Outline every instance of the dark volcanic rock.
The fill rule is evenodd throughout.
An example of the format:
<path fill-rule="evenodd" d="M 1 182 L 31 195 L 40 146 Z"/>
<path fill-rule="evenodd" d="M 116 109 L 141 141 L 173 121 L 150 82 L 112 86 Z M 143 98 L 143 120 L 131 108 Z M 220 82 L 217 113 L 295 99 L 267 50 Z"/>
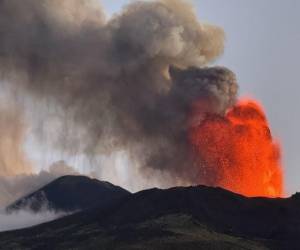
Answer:
<path fill-rule="evenodd" d="M 57 211 L 62 211 L 69 212 L 91 208 L 97 206 L 105 206 L 113 202 L 130 194 L 127 190 L 123 189 L 108 182 L 105 182 L 83 176 L 64 176 L 57 179 L 36 191 L 18 200 L 7 207 L 7 211 L 10 212 L 26 208 L 31 210 L 37 212 L 45 208 Z"/>
<path fill-rule="evenodd" d="M 165 190 L 157 189 L 152 189 L 125 196 L 109 206 L 103 207 L 99 206 L 52 222 L 28 229 L 4 233 L 0 233 L 0 249 L 13 240 L 15 245 L 21 248 L 30 246 L 36 242 L 36 236 L 40 241 L 36 249 L 48 247 L 48 249 L 67 249 L 75 246 L 79 249 L 85 249 L 88 245 L 90 249 L 104 248 L 102 249 L 271 249 L 298 249 L 300 230 L 300 202 L 299 195 L 295 195 L 289 198 L 248 198 L 222 189 L 202 186 L 195 187 L 177 187 Z M 44 241 L 48 243 L 40 243 Z"/>
<path fill-rule="evenodd" d="M 298 195 L 288 198 L 279 198 L 275 199 L 258 197 L 256 198 L 249 198 L 218 188 L 214 188 L 202 186 L 188 188 L 177 187 L 165 190 L 155 189 L 142 191 L 131 196 L 127 202 L 118 206 L 117 209 L 104 219 L 99 217 L 100 222 L 104 225 L 121 225 L 133 223 L 139 223 L 150 218 L 157 218 L 161 216 L 172 214 L 186 214 L 191 216 L 201 223 L 207 225 L 215 230 L 241 236 L 254 237 L 276 240 L 288 240 L 297 239 L 300 234 L 300 200 Z"/>

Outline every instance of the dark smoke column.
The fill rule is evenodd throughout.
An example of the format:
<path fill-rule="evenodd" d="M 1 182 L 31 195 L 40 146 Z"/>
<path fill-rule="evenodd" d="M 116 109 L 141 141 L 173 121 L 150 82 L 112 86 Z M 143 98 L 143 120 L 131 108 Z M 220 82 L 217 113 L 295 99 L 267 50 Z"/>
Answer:
<path fill-rule="evenodd" d="M 106 21 L 96 1 L 48 0 L 0 0 L 0 62 L 2 79 L 8 81 L 13 88 L 21 88 L 21 93 L 37 101 L 47 100 L 49 108 L 37 113 L 37 120 L 46 123 L 55 117 L 59 122 L 58 130 L 46 138 L 52 138 L 46 143 L 72 155 L 85 153 L 88 157 L 106 154 L 119 150 L 125 150 L 143 173 L 157 176 L 163 173 L 169 176 L 173 185 L 179 180 L 188 183 L 198 183 L 199 170 L 191 157 L 188 130 L 192 123 L 200 123 L 206 114 L 217 114 L 222 116 L 235 102 L 238 87 L 233 73 L 225 68 L 219 67 L 206 68 L 205 65 L 213 61 L 223 52 L 224 32 L 219 27 L 199 22 L 191 5 L 182 0 L 136 1 L 124 8 L 122 12 Z M 198 105 L 196 120 L 189 120 L 193 105 Z M 56 115 L 55 110 L 60 110 Z"/>

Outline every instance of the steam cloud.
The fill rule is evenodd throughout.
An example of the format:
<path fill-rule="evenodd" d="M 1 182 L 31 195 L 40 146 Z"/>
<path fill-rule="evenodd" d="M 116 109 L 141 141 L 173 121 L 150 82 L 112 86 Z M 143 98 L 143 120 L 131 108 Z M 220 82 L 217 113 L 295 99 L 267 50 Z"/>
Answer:
<path fill-rule="evenodd" d="M 88 155 L 96 155 L 125 149 L 132 159 L 145 174 L 167 173 L 174 177 L 174 183 L 179 178 L 189 183 L 198 176 L 189 155 L 187 143 L 188 115 L 191 110 L 190 104 L 200 99 L 203 114 L 208 112 L 221 114 L 234 103 L 238 87 L 234 75 L 230 70 L 220 67 L 204 67 L 223 53 L 224 33 L 219 27 L 199 22 L 191 5 L 179 0 L 136 1 L 124 8 L 122 12 L 106 21 L 102 10 L 95 1 L 85 0 L 78 1 L 66 0 L 0 0 L 0 71 L 2 79 L 19 88 L 21 93 L 41 102 L 45 100 L 54 107 L 59 107 L 59 117 L 63 125 L 52 137 L 53 143 L 62 150 L 74 154 L 84 153 Z M 43 122 L 50 120 L 49 111 L 43 114 Z"/>
<path fill-rule="evenodd" d="M 9 214 L 8 214 L 4 211 L 0 211 L 0 222 L 1 220 L 0 228 L 0 232 L 5 231 L 17 229 L 24 228 L 53 220 L 66 215 L 65 213 L 59 212 L 57 213 L 53 211 L 46 210 L 42 212 L 38 213 L 34 213 L 29 211 L 23 210 L 15 213 Z"/>

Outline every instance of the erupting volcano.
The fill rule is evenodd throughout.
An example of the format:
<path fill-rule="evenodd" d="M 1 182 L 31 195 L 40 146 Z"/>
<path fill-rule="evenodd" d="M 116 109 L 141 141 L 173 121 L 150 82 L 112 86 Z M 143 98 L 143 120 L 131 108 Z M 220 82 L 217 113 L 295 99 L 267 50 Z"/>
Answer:
<path fill-rule="evenodd" d="M 272 137 L 268 123 L 262 107 L 256 101 L 244 99 L 239 101 L 230 109 L 226 112 L 225 116 L 208 114 L 199 124 L 192 127 L 189 132 L 189 138 L 192 145 L 194 155 L 203 175 L 203 179 L 210 185 L 219 186 L 240 194 L 248 196 L 282 197 L 283 193 L 283 178 L 281 164 L 280 146 L 276 140 Z M 193 116 L 197 116 L 197 105 L 194 105 Z"/>
<path fill-rule="evenodd" d="M 68 165 L 75 165 L 76 171 L 123 185 L 133 191 L 154 186 L 164 187 L 202 184 L 221 187 L 249 196 L 262 196 L 275 197 L 283 195 L 282 172 L 280 162 L 280 147 L 272 137 L 262 108 L 253 101 L 241 101 L 236 103 L 239 88 L 235 73 L 226 67 L 213 65 L 214 61 L 223 54 L 225 45 L 225 33 L 221 27 L 201 22 L 192 4 L 182 0 L 133 1 L 118 14 L 108 17 L 99 5 L 99 1 L 89 0 L 76 1 L 68 0 L 28 0 L 25 5 L 21 0 L 0 0 L 0 85 L 2 89 L 0 97 L 0 118 L 0 142 L 0 177 L 34 172 L 63 159 Z M 190 107 L 194 103 L 193 112 L 190 116 Z"/>

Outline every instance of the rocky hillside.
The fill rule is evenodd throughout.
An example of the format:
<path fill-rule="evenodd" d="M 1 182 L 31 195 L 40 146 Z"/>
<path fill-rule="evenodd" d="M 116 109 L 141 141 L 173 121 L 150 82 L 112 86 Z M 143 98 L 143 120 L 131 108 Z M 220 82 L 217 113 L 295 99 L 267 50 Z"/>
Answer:
<path fill-rule="evenodd" d="M 0 249 L 134 249 L 252 249 L 299 249 L 300 221 L 300 198 L 299 193 L 287 199 L 251 198 L 244 197 L 219 188 L 213 188 L 202 186 L 194 187 L 176 187 L 164 190 L 158 189 L 150 189 L 133 194 L 129 194 L 118 200 L 105 206 L 98 206 L 49 223 L 26 229 L 2 233 L 0 235 Z"/>

